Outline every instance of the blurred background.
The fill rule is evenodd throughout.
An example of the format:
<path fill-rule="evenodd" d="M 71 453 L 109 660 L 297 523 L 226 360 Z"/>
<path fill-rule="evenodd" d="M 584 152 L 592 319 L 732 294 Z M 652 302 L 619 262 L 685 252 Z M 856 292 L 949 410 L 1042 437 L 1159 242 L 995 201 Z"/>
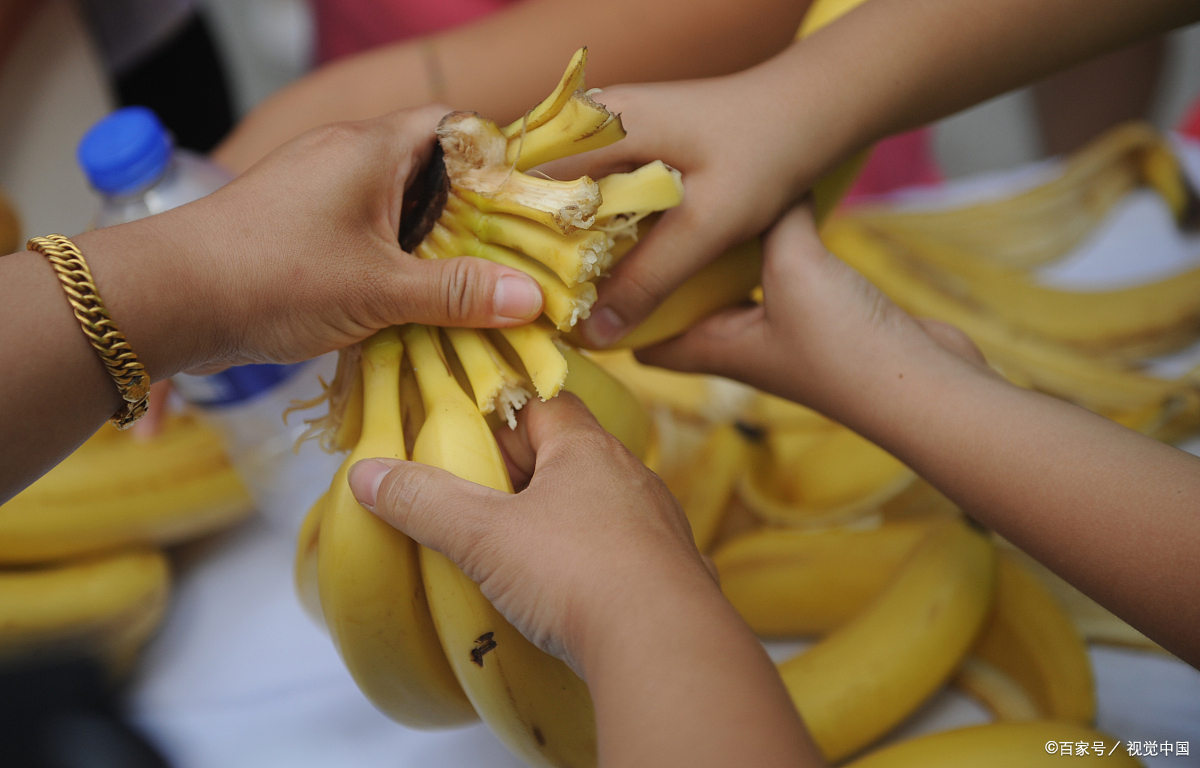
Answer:
<path fill-rule="evenodd" d="M 126 682 L 114 696 L 105 671 L 74 663 L 4 677 L 0 690 L 0 766 L 176 766 L 185 768 L 520 765 L 483 726 L 435 734 L 411 732 L 388 721 L 361 696 L 326 636 L 303 612 L 293 592 L 292 561 L 301 515 L 332 474 L 330 460 L 317 457 L 310 447 L 290 476 L 297 493 L 279 514 L 251 487 L 262 514 L 252 515 L 243 490 L 219 524 L 196 528 L 194 541 L 169 540 L 173 591 L 156 581 L 164 623 L 141 656 L 116 661 Z M 162 2 L 159 15 L 139 15 L 134 0 L 0 0 L 0 187 L 16 212 L 21 236 L 86 230 L 101 205 L 76 161 L 76 145 L 91 126 L 120 105 L 151 103 L 181 146 L 204 154 L 264 99 L 311 70 L 316 56 L 314 13 L 305 0 L 222 0 Z M 1048 159 L 1074 155 L 1108 130 L 1129 120 L 1145 119 L 1167 135 L 1180 174 L 1200 182 L 1200 24 L 1000 97 L 892 142 L 880 161 L 861 182 L 853 201 L 897 213 L 1017 195 L 1061 168 Z M 1076 613 L 1096 682 L 1097 726 L 1123 739 L 1189 740 L 1194 754 L 1145 760 L 1150 767 L 1200 765 L 1200 673 L 1160 651 L 1123 625 L 1078 603 Z M 1200 266 L 1200 236 L 1175 224 L 1166 205 L 1139 181 L 1037 278 L 1058 285 L 1115 286 L 1186 274 Z M 953 686 L 935 695 L 891 736 L 892 740 L 990 719 L 995 713 Z M 692 449 L 706 438 L 687 439 L 705 408 L 660 401 L 654 383 L 623 362 L 613 367 L 658 415 L 659 426 Z M 1154 425 L 1130 424 L 1196 451 L 1199 425 L 1156 412 Z M 1200 347 L 1191 336 L 1154 370 L 1175 381 L 1200 360 Z M 318 395 L 317 372 L 330 373 L 327 359 L 293 380 L 288 398 Z M 33 730 L 45 727 L 44 742 L 63 746 L 54 754 L 19 751 Z M 170 46 L 132 44 L 132 22 L 170 38 Z M 768 645 L 778 660 L 805 646 L 789 640 Z M 704 389 L 714 401 L 731 402 L 727 382 Z M 1173 133 L 1191 116 L 1196 128 L 1191 141 Z M 731 528 L 713 536 L 717 546 L 739 532 Z M 405 71 L 396 78 L 426 78 L 426 71 Z M 767 513 L 743 510 L 742 521 Z M 864 499 L 877 491 L 865 483 Z"/>

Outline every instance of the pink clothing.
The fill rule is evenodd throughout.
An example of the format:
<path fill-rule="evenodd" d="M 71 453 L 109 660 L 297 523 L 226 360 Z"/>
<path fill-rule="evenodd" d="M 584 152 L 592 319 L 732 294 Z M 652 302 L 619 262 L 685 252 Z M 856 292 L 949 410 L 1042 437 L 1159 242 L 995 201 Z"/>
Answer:
<path fill-rule="evenodd" d="M 1200 140 L 1200 98 L 1192 106 L 1188 114 L 1184 119 L 1180 126 L 1179 131 L 1184 134 L 1196 139 Z"/>
<path fill-rule="evenodd" d="M 944 180 L 931 147 L 933 131 L 929 126 L 882 140 L 877 144 L 858 179 L 846 197 L 846 203 L 851 204 L 906 187 L 938 184 Z"/>
<path fill-rule="evenodd" d="M 317 34 L 317 62 L 322 64 L 375 47 L 452 28 L 503 8 L 515 0 L 314 0 Z"/>

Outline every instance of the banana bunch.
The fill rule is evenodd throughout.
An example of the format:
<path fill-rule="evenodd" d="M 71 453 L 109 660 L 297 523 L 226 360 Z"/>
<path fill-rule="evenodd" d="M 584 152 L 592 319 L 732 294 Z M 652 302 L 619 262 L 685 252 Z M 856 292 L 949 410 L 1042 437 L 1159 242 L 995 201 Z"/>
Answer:
<path fill-rule="evenodd" d="M 1113 207 L 1132 191 L 1147 185 L 1162 197 L 1180 227 L 1193 230 L 1200 228 L 1200 198 L 1189 183 L 1167 139 L 1146 123 L 1131 122 L 1112 129 L 1065 160 L 1053 179 L 1019 193 L 993 200 L 931 211 L 897 209 L 886 205 L 855 209 L 853 218 L 910 246 L 915 241 L 937 240 L 951 249 L 972 254 L 1001 268 L 1028 269 L 1061 258 L 1080 244 L 1098 228 Z"/>
<path fill-rule="evenodd" d="M 229 462 L 217 435 L 188 415 L 170 415 L 159 435 L 143 441 L 106 425 L 66 459 L 0 508 L 0 565 L 24 565 L 73 558 L 135 544 L 171 545 L 220 530 L 248 516 L 253 510 L 253 503 Z"/>
<path fill-rule="evenodd" d="M 227 459 L 216 435 L 189 416 L 171 415 L 158 436 L 144 440 L 106 425 L 60 464 L 0 508 L 0 665 L 16 665 L 82 657 L 97 658 L 116 679 L 130 670 L 141 647 L 163 618 L 169 592 L 170 575 L 166 557 L 156 549 L 215 532 L 244 518 L 253 511 L 253 503 Z"/>
<path fill-rule="evenodd" d="M 360 405 L 347 411 L 337 434 L 356 443 L 327 491 L 302 524 L 296 562 L 297 589 L 306 608 L 326 625 L 343 659 L 361 689 L 376 706 L 397 721 L 416 728 L 455 727 L 481 717 L 514 753 L 533 765 L 586 765 L 595 763 L 594 717 L 586 685 L 564 664 L 534 647 L 494 609 L 475 584 L 443 555 L 421 547 L 359 506 L 345 481 L 348 470 L 357 460 L 374 457 L 411 458 L 498 490 L 512 492 L 506 467 L 477 395 L 479 381 L 454 344 L 455 330 L 413 325 L 383 330 L 363 343 L 357 356 L 359 375 L 351 389 Z M 650 423 L 631 394 L 588 358 L 566 349 L 571 365 L 566 387 L 577 393 L 601 420 L 635 452 L 650 447 Z"/>

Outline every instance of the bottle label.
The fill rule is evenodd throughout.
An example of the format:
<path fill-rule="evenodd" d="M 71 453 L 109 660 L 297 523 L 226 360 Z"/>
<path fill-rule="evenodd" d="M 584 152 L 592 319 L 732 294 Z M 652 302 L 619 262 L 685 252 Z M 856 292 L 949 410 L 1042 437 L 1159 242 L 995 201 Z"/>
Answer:
<path fill-rule="evenodd" d="M 172 378 L 175 388 L 187 402 L 205 408 L 235 405 L 249 401 L 283 384 L 301 370 L 306 363 L 291 364 L 253 364 L 234 367 L 220 373 L 204 376 L 180 374 Z"/>

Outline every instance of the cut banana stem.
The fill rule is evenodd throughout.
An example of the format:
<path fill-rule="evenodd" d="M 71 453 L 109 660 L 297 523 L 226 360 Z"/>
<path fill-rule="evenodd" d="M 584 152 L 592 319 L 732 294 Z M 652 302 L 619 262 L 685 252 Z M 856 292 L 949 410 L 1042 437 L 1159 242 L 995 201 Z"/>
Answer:
<path fill-rule="evenodd" d="M 560 349 L 556 344 L 552 332 L 536 324 L 494 330 L 511 348 L 519 359 L 534 386 L 539 398 L 544 401 L 556 396 L 565 383 L 568 372 L 568 365 Z"/>
<path fill-rule="evenodd" d="M 447 173 L 455 192 L 482 211 L 512 213 L 539 221 L 565 234 L 577 229 L 591 227 L 601 201 L 599 187 L 593 180 L 585 176 L 572 181 L 560 181 L 527 175 L 517 170 L 506 159 L 507 141 L 493 122 L 480 117 L 476 113 L 454 112 L 443 118 L 438 128 L 438 136 L 444 151 Z"/>
<path fill-rule="evenodd" d="M 581 47 L 574 53 L 558 85 L 554 91 L 525 116 L 503 128 L 503 134 L 510 139 L 525 131 L 536 129 L 557 115 L 575 92 L 585 88 L 585 70 L 587 59 L 587 47 Z"/>
<path fill-rule="evenodd" d="M 598 181 L 602 199 L 601 205 L 597 212 L 597 222 L 602 228 L 610 217 L 622 214 L 636 216 L 669 209 L 677 206 L 683 201 L 683 186 L 681 173 L 660 161 L 654 161 L 628 173 L 611 174 Z"/>
<path fill-rule="evenodd" d="M 446 210 L 450 215 L 443 217 L 442 221 L 451 228 L 462 227 L 483 242 L 512 248 L 536 260 L 550 269 L 569 287 L 596 277 L 611 266 L 610 237 L 603 231 L 579 230 L 566 235 L 529 219 L 509 214 L 482 212 L 452 194 L 448 200 Z"/>
<path fill-rule="evenodd" d="M 486 415 L 498 409 L 509 426 L 515 428 L 515 413 L 531 398 L 531 393 L 525 387 L 521 376 L 479 331 L 459 328 L 444 329 L 469 379 L 479 410 Z"/>
<path fill-rule="evenodd" d="M 526 273 L 537 282 L 543 293 L 543 313 L 559 330 L 566 331 L 574 327 L 578 320 L 587 318 L 597 297 L 597 289 L 593 283 L 585 282 L 569 287 L 553 272 L 539 263 L 505 247 L 483 243 L 472 237 L 461 237 L 456 240 L 462 254 L 483 258 Z"/>
<path fill-rule="evenodd" d="M 559 112 L 540 126 L 526 129 L 509 138 L 506 150 L 506 163 L 520 172 L 553 160 L 577 154 L 609 145 L 625 137 L 620 118 L 590 98 L 582 91 L 575 91 L 563 105 Z"/>
<path fill-rule="evenodd" d="M 326 623 L 344 662 L 361 690 L 384 714 L 411 727 L 438 728 L 465 724 L 475 719 L 475 712 L 458 684 L 443 652 L 427 603 L 415 542 L 362 507 L 349 489 L 347 473 L 356 461 L 377 457 L 405 459 L 399 389 L 403 348 L 396 328 L 381 331 L 363 343 L 364 413 L 362 436 L 334 478 L 320 524 L 318 544 L 319 601 Z"/>

